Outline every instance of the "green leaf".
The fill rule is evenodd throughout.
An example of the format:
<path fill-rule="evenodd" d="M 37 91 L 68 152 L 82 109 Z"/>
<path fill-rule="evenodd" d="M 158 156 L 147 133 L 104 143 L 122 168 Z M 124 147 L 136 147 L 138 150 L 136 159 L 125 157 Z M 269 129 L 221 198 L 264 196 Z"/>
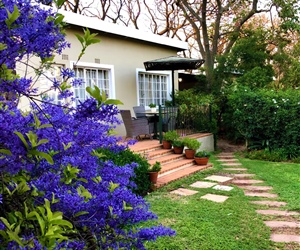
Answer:
<path fill-rule="evenodd" d="M 3 43 L 0 43 L 0 51 L 5 50 L 7 47 L 7 45 Z"/>
<path fill-rule="evenodd" d="M 75 35 L 79 41 L 83 46 L 84 43 L 84 39 L 81 35 L 77 34 L 75 34 Z"/>
<path fill-rule="evenodd" d="M 103 103 L 107 104 L 122 105 L 123 105 L 123 102 L 119 101 L 121 100 L 113 99 L 108 99 Z"/>
<path fill-rule="evenodd" d="M 27 149 L 29 149 L 29 146 L 24 137 L 20 132 L 15 131 L 14 133 L 19 137 Z"/>
<path fill-rule="evenodd" d="M 0 153 L 12 156 L 12 154 L 10 150 L 6 149 L 0 149 Z"/>
<path fill-rule="evenodd" d="M 57 7 L 58 8 L 62 8 L 60 7 L 64 4 L 65 0 L 56 0 L 55 3 Z"/>
<path fill-rule="evenodd" d="M 48 154 L 44 152 L 39 151 L 35 149 L 31 150 L 29 150 L 28 153 L 35 156 L 41 156 L 39 157 L 43 158 L 48 161 L 49 164 L 53 165 L 54 163 L 53 158 Z"/>
<path fill-rule="evenodd" d="M 7 9 L 6 9 L 8 17 L 5 21 L 5 22 L 9 28 L 10 28 L 13 22 L 15 22 L 20 15 L 20 13 L 18 8 L 15 4 L 14 6 L 14 10 L 11 14 L 10 11 Z"/>
<path fill-rule="evenodd" d="M 66 146 L 65 143 L 62 143 L 65 151 L 71 147 L 72 143 L 73 142 L 69 142 Z"/>
<path fill-rule="evenodd" d="M 89 212 L 85 211 L 79 211 L 81 212 L 77 212 L 74 216 L 74 217 L 78 217 L 82 215 L 89 214 Z"/>
<path fill-rule="evenodd" d="M 119 185 L 121 184 L 117 183 L 110 182 L 109 192 L 110 190 L 110 192 L 114 192 L 114 191 L 118 186 L 119 188 Z"/>

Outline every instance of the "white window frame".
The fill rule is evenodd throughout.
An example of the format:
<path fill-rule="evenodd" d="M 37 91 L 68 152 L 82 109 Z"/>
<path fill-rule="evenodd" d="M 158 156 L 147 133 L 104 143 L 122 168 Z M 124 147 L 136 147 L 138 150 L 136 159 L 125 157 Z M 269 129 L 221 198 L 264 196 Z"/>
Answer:
<path fill-rule="evenodd" d="M 102 64 L 93 63 L 85 62 L 79 62 L 71 61 L 70 64 L 70 68 L 74 70 L 75 67 L 91 69 L 103 70 L 107 70 L 108 71 L 109 85 L 109 94 L 108 98 L 113 99 L 115 99 L 116 98 L 115 87 L 114 65 Z"/>
<path fill-rule="evenodd" d="M 67 66 L 65 64 L 55 63 L 51 65 L 49 69 L 44 70 L 42 74 L 39 78 L 39 90 L 42 92 L 46 91 L 45 95 L 47 95 L 52 101 L 52 103 L 59 105 L 61 105 L 65 104 L 64 100 L 60 100 L 58 97 L 59 95 L 59 91 L 53 89 L 49 90 L 52 86 L 53 84 L 52 80 L 56 79 L 61 82 L 62 78 L 60 75 L 61 71 L 60 69 L 58 75 L 51 75 L 55 67 L 64 68 Z"/>
<path fill-rule="evenodd" d="M 136 70 L 136 82 L 137 100 L 137 104 L 140 105 L 139 85 L 139 73 L 151 74 L 156 75 L 161 75 L 166 76 L 167 82 L 167 100 L 171 100 L 170 93 L 171 95 L 172 87 L 172 72 L 170 71 L 146 71 L 145 69 L 139 68 L 137 69 Z M 145 107 L 150 109 L 150 107 L 149 106 L 145 106 Z M 162 104 L 161 102 L 160 104 Z"/>

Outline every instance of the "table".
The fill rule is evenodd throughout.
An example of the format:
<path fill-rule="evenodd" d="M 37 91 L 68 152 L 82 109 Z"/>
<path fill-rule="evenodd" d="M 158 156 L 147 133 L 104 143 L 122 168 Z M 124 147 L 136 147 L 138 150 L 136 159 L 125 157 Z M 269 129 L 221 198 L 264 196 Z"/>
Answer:
<path fill-rule="evenodd" d="M 138 113 L 147 115 L 154 116 L 154 133 L 153 137 L 154 139 L 158 139 L 159 137 L 157 133 L 157 123 L 159 119 L 157 119 L 158 115 L 159 115 L 159 111 L 152 112 L 150 109 L 149 111 L 139 112 Z"/>

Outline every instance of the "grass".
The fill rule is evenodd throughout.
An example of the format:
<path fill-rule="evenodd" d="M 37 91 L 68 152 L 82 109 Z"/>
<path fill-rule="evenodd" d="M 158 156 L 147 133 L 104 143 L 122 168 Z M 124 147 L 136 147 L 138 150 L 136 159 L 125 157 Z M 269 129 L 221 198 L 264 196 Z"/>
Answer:
<path fill-rule="evenodd" d="M 270 229 L 264 225 L 261 215 L 257 214 L 254 210 L 258 207 L 248 202 L 254 198 L 244 196 L 243 191 L 236 187 L 230 192 L 222 191 L 218 191 L 211 188 L 207 189 L 199 189 L 188 186 L 196 181 L 203 180 L 206 176 L 218 173 L 222 173 L 222 167 L 212 156 L 210 161 L 214 164 L 213 168 L 209 169 L 172 183 L 150 194 L 146 198 L 151 206 L 151 210 L 158 215 L 158 219 L 155 223 L 170 227 L 176 231 L 176 236 L 159 238 L 156 242 L 146 242 L 146 248 L 156 250 L 179 250 L 183 249 L 194 250 L 240 250 L 258 250 L 285 249 L 283 244 L 274 243 L 269 240 L 270 236 Z M 281 199 L 289 203 L 289 209 L 299 210 L 300 194 L 299 178 L 300 174 L 300 164 L 273 163 L 243 159 L 240 159 L 244 166 L 249 168 L 249 173 L 255 173 L 259 179 L 266 181 L 267 185 L 273 186 L 276 193 L 279 194 Z M 220 194 L 229 196 L 229 199 L 223 203 L 217 203 L 199 198 L 206 193 Z M 187 188 L 199 191 L 197 194 L 190 196 L 179 196 L 170 194 L 170 191 L 180 187 Z M 147 223 L 148 227 L 152 223 Z"/>

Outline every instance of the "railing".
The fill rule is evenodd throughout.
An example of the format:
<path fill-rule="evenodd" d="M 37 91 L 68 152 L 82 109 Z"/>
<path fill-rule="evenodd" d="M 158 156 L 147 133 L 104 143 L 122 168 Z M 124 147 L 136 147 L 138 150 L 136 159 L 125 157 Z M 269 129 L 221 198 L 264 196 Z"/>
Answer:
<path fill-rule="evenodd" d="M 179 107 L 163 107 L 159 104 L 159 117 L 158 128 L 160 143 L 162 142 L 163 132 L 171 130 L 176 130 L 180 136 L 184 136 L 195 133 L 204 132 L 209 132 L 212 120 L 212 113 L 210 105 L 203 105 L 188 107 L 186 105 L 182 105 Z"/>

